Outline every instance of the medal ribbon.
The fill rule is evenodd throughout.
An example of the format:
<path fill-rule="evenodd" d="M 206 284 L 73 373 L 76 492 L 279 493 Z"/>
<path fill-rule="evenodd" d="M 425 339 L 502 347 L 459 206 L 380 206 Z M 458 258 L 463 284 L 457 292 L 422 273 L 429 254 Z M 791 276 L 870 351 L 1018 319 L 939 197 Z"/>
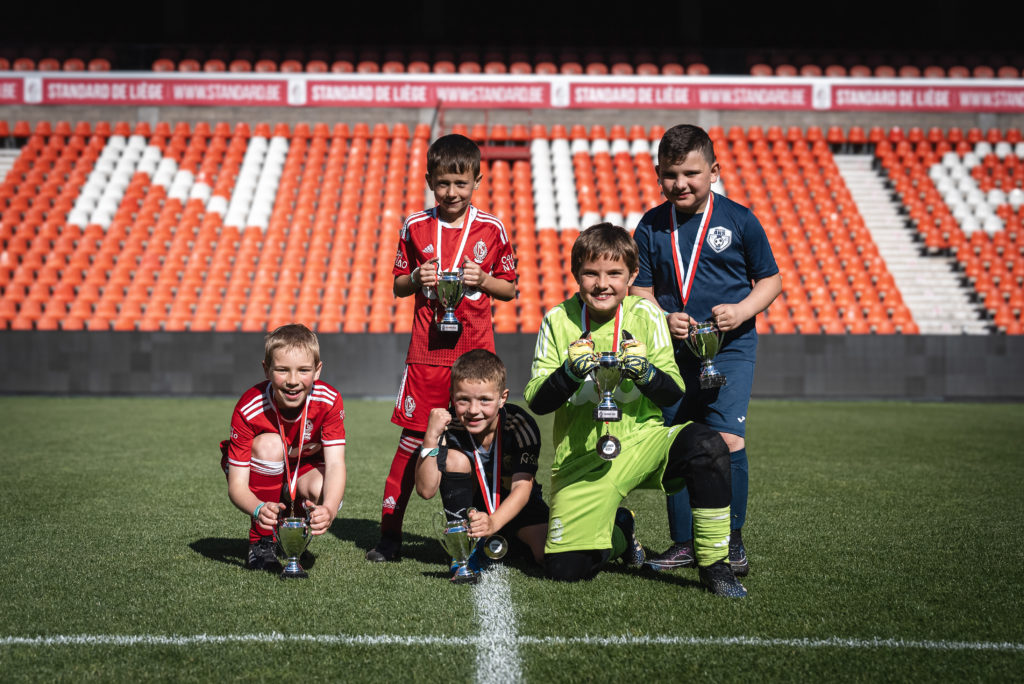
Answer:
<path fill-rule="evenodd" d="M 458 270 L 461 259 L 468 237 L 469 231 L 475 212 L 474 207 L 470 206 L 464 217 L 460 244 L 454 260 L 452 266 L 448 271 L 454 272 Z M 436 256 L 438 260 L 438 269 L 443 272 L 442 250 L 442 223 L 438 214 L 436 221 Z"/>
<path fill-rule="evenodd" d="M 713 208 L 713 201 L 714 193 L 710 193 L 706 206 L 691 253 L 688 266 L 683 271 L 683 256 L 675 207 L 670 204 L 671 229 L 672 227 L 671 238 L 673 245 L 673 262 L 675 269 L 677 282 L 680 288 L 680 295 L 684 311 L 688 300 L 693 282 L 695 272 L 697 268 L 703 243 L 705 238 Z"/>
<path fill-rule="evenodd" d="M 623 312 L 623 308 L 621 302 L 616 312 L 615 317 L 613 336 L 613 347 L 611 351 L 614 353 L 619 351 L 621 327 Z M 589 333 L 591 329 L 589 312 L 586 305 L 581 300 L 581 324 L 585 333 Z"/>
<path fill-rule="evenodd" d="M 308 395 L 304 405 L 299 424 L 299 443 L 294 474 L 292 474 L 289 463 L 289 446 L 284 427 L 284 420 L 276 403 L 273 399 L 273 389 L 271 386 L 271 402 L 274 407 L 278 422 L 279 433 L 282 441 L 286 473 L 291 501 L 295 503 L 297 484 L 297 479 L 304 441 L 305 426 L 312 392 Z"/>
<path fill-rule="evenodd" d="M 493 490 L 489 488 L 481 456 L 476 444 L 471 435 L 469 436 L 474 448 L 474 457 L 476 465 L 477 477 L 489 516 L 493 515 L 500 503 L 500 479 L 502 455 L 501 428 L 500 418 L 492 445 L 494 454 L 492 472 Z"/>

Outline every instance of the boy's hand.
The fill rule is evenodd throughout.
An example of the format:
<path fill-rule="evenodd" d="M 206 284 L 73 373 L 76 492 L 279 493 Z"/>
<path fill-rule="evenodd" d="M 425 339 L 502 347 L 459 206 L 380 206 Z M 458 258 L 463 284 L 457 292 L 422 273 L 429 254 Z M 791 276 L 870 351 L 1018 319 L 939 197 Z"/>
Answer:
<path fill-rule="evenodd" d="M 470 525 L 469 537 L 480 538 L 488 537 L 496 533 L 498 530 L 494 528 L 492 520 L 489 514 L 474 509 L 469 511 L 468 514 Z"/>
<path fill-rule="evenodd" d="M 283 519 L 287 507 L 283 504 L 278 502 L 265 502 L 261 508 L 258 516 L 257 523 L 266 528 L 274 529 L 278 526 L 281 519 Z"/>
<path fill-rule="evenodd" d="M 647 351 L 646 346 L 642 341 L 630 338 L 623 340 L 620 346 L 621 351 L 620 362 L 623 376 L 634 381 L 639 386 L 646 386 L 653 377 L 655 370 L 647 358 Z"/>
<path fill-rule="evenodd" d="M 680 340 L 688 338 L 689 333 L 689 326 L 698 322 L 685 312 L 675 312 L 667 315 L 667 322 L 670 334 L 675 338 Z"/>
<path fill-rule="evenodd" d="M 310 530 L 313 535 L 320 535 L 327 531 L 334 517 L 326 506 L 317 505 L 312 501 L 308 499 L 304 501 L 304 505 L 308 518 Z"/>
<path fill-rule="evenodd" d="M 463 282 L 465 286 L 476 289 L 480 289 L 487 275 L 478 264 L 473 261 L 468 257 L 465 257 L 463 267 Z"/>
<path fill-rule="evenodd" d="M 412 280 L 417 283 L 421 286 L 432 287 L 437 285 L 438 259 L 436 257 L 427 261 L 417 268 L 417 277 Z"/>
<path fill-rule="evenodd" d="M 445 408 L 433 408 L 429 415 L 427 428 L 424 435 L 424 443 L 429 442 L 436 445 L 440 439 L 441 435 L 450 423 L 452 419 L 450 412 Z"/>
<path fill-rule="evenodd" d="M 593 340 L 589 337 L 577 339 L 569 345 L 566 363 L 566 370 L 578 381 L 585 379 L 591 371 L 598 367 L 598 358 L 594 350 L 595 348 Z"/>

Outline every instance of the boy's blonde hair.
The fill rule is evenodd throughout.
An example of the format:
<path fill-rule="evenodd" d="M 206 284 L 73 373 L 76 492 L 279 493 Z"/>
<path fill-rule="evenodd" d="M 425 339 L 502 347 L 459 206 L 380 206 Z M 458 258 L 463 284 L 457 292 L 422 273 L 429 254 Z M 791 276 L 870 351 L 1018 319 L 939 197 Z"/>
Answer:
<path fill-rule="evenodd" d="M 427 152 L 427 173 L 432 177 L 446 173 L 463 174 L 471 171 L 474 177 L 480 176 L 481 160 L 481 152 L 478 146 L 470 139 L 460 134 L 450 134 L 439 138 L 430 145 Z"/>
<path fill-rule="evenodd" d="M 580 272 L 584 264 L 605 257 L 614 260 L 622 260 L 631 274 L 638 270 L 638 249 L 631 235 L 624 228 L 608 223 L 601 223 L 592 226 L 583 231 L 574 242 L 571 252 L 571 271 L 575 279 L 579 281 Z"/>
<path fill-rule="evenodd" d="M 308 328 L 301 324 L 288 324 L 277 328 L 266 335 L 265 340 L 265 356 L 264 363 L 269 368 L 273 363 L 273 356 L 279 349 L 297 349 L 309 352 L 313 355 L 314 366 L 320 365 L 320 350 L 317 336 Z"/>
<path fill-rule="evenodd" d="M 488 382 L 495 382 L 499 393 L 504 392 L 506 386 L 507 372 L 505 365 L 497 355 L 485 349 L 474 349 L 463 354 L 455 361 L 451 369 L 451 391 L 453 392 L 458 384 L 466 380 Z"/>

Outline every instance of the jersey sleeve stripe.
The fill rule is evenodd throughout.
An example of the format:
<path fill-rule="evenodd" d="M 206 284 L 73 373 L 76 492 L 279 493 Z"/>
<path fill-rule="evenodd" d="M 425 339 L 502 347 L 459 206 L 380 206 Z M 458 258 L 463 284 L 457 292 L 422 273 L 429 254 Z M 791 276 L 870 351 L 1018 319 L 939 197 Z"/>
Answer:
<path fill-rule="evenodd" d="M 322 440 L 321 442 L 323 446 L 345 445 L 346 441 L 343 437 L 342 439 L 332 440 Z"/>

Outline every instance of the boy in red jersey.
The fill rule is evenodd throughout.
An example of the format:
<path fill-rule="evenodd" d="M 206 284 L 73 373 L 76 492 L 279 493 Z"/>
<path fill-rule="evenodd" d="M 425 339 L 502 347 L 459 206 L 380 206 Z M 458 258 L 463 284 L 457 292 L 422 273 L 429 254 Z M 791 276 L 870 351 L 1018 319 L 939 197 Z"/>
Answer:
<path fill-rule="evenodd" d="M 455 134 L 441 137 L 428 148 L 426 181 L 438 205 L 408 217 L 401 231 L 394 267 L 394 294 L 399 297 L 415 296 L 415 311 L 406 368 L 391 421 L 404 429 L 385 484 L 382 508 L 380 542 L 365 555 L 370 562 L 400 560 L 402 523 L 407 502 L 414 488 L 415 460 L 411 457 L 419 452 L 432 408 L 448 407 L 451 365 L 463 352 L 480 348 L 494 352 L 490 297 L 507 302 L 515 296 L 515 256 L 501 220 L 472 206 L 471 197 L 481 181 L 479 148 L 468 138 Z M 436 324 L 444 310 L 435 295 L 439 272 L 461 271 L 466 293 L 454 312 L 462 327 L 459 332 L 443 332 Z"/>
<path fill-rule="evenodd" d="M 221 465 L 227 477 L 229 498 L 233 504 L 251 518 L 247 564 L 250 569 L 279 569 L 275 551 L 274 532 L 280 518 L 290 515 L 289 508 L 306 509 L 312 534 L 319 535 L 326 532 L 341 506 L 346 482 L 344 412 L 342 398 L 336 389 L 318 380 L 322 367 L 317 336 L 304 326 L 293 324 L 280 327 L 266 336 L 263 366 L 267 380 L 256 385 L 243 394 L 232 413 L 230 439 L 221 442 Z"/>

